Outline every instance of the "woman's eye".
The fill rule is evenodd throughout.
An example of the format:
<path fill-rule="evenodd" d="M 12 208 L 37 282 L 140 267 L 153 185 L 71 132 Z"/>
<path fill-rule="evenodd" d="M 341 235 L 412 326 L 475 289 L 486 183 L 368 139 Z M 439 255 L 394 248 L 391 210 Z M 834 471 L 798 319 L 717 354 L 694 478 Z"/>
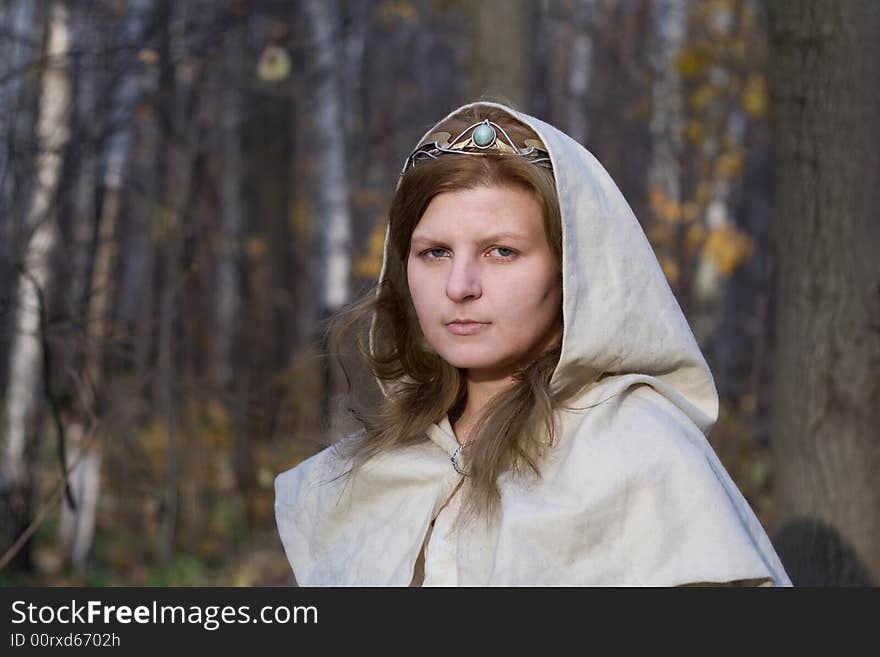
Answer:
<path fill-rule="evenodd" d="M 493 247 L 492 251 L 498 251 L 500 256 L 505 259 L 511 257 L 516 253 L 512 249 L 505 247 Z"/>
<path fill-rule="evenodd" d="M 436 260 L 442 258 L 446 252 L 446 248 L 436 247 L 434 248 L 428 249 L 420 253 L 420 256 L 429 260 Z M 506 247 L 494 247 L 489 251 L 498 251 L 497 256 L 503 259 L 511 259 L 516 253 L 513 249 Z"/>

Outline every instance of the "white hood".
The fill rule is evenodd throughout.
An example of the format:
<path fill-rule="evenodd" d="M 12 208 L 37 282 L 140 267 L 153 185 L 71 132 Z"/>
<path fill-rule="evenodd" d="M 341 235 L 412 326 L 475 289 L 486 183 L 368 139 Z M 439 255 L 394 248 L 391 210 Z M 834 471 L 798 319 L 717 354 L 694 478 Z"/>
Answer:
<path fill-rule="evenodd" d="M 575 389 L 601 372 L 613 373 L 573 404 L 586 410 L 560 412 L 560 439 L 537 484 L 525 487 L 505 476 L 498 482 L 502 492 L 501 516 L 491 529 L 439 537 L 443 559 L 458 585 L 659 585 L 765 579 L 779 586 L 791 584 L 765 532 L 704 437 L 718 418 L 718 398 L 712 375 L 637 219 L 608 173 L 585 148 L 549 124 L 496 103 L 480 102 L 458 108 L 443 120 L 474 104 L 498 107 L 532 128 L 545 144 L 552 160 L 563 225 L 563 335 L 561 357 L 550 384 L 556 389 Z M 447 418 L 428 428 L 426 443 L 374 458 L 346 489 L 343 479 L 327 483 L 345 467 L 326 449 L 276 479 L 276 517 L 287 555 L 300 585 L 408 585 L 428 527 L 461 479 L 448 460 L 458 445 Z M 382 279 L 390 240 L 386 232 Z M 436 126 L 413 146 L 423 143 Z"/>

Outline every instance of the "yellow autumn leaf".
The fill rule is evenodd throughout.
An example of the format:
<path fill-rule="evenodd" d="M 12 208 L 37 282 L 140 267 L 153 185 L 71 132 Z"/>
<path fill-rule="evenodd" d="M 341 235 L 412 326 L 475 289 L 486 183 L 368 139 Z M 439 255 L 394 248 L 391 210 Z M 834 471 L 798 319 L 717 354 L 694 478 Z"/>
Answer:
<path fill-rule="evenodd" d="M 671 223 L 660 221 L 655 221 L 650 224 L 648 228 L 648 236 L 651 244 L 657 247 L 670 246 L 673 242 L 675 238 L 675 226 Z"/>
<path fill-rule="evenodd" d="M 745 59 L 748 53 L 746 40 L 743 35 L 739 34 L 732 37 L 730 41 L 729 48 L 730 52 L 736 60 L 741 61 Z"/>
<path fill-rule="evenodd" d="M 381 264 L 378 268 L 372 259 L 360 256 L 353 259 L 353 272 L 357 278 L 373 278 L 377 279 L 381 271 Z"/>
<path fill-rule="evenodd" d="M 386 227 L 386 223 L 383 216 L 374 226 L 370 233 L 367 243 L 367 253 L 354 259 L 353 268 L 356 275 L 363 278 L 371 278 L 378 279 L 381 269 L 382 257 Z"/>
<path fill-rule="evenodd" d="M 196 551 L 200 559 L 205 560 L 215 559 L 223 556 L 224 552 L 224 547 L 216 536 L 205 536 L 200 539 L 196 547 Z"/>
<path fill-rule="evenodd" d="M 699 143 L 703 141 L 705 133 L 704 123 L 696 119 L 691 119 L 686 122 L 684 133 L 687 140 L 693 143 Z"/>
<path fill-rule="evenodd" d="M 248 256 L 255 259 L 262 257 L 266 253 L 267 249 L 266 243 L 263 239 L 256 237 L 252 237 L 245 240 L 244 249 Z"/>
<path fill-rule="evenodd" d="M 418 11 L 412 2 L 405 0 L 384 0 L 377 8 L 380 20 L 387 23 L 397 19 L 407 23 L 412 23 L 418 18 Z"/>
<path fill-rule="evenodd" d="M 704 72 L 711 62 L 711 58 L 707 49 L 700 44 L 695 44 L 682 49 L 676 60 L 676 66 L 680 74 L 685 78 L 698 76 Z"/>
<path fill-rule="evenodd" d="M 716 173 L 720 176 L 726 178 L 732 178 L 737 176 L 742 172 L 744 164 L 743 159 L 743 154 L 739 151 L 727 151 L 722 154 L 716 162 Z"/>
<path fill-rule="evenodd" d="M 231 447 L 233 442 L 233 434 L 230 416 L 225 406 L 216 400 L 209 400 L 203 409 L 203 415 L 201 427 L 203 441 L 209 446 L 218 448 Z"/>
<path fill-rule="evenodd" d="M 655 211 L 662 207 L 666 197 L 665 194 L 661 188 L 657 186 L 651 186 L 648 192 L 648 196 L 650 205 Z"/>
<path fill-rule="evenodd" d="M 157 202 L 152 209 L 150 227 L 150 233 L 153 243 L 162 243 L 176 232 L 176 216 L 172 209 L 167 205 L 161 202 Z"/>
<path fill-rule="evenodd" d="M 698 184 L 695 196 L 696 203 L 702 206 L 707 206 L 712 197 L 713 189 L 711 183 L 705 180 L 698 183 Z"/>
<path fill-rule="evenodd" d="M 134 111 L 134 117 L 137 122 L 144 122 L 152 120 L 155 115 L 154 107 L 151 103 L 145 102 L 139 102 L 135 104 Z"/>
<path fill-rule="evenodd" d="M 740 408 L 743 412 L 749 415 L 754 415 L 757 409 L 757 401 L 755 395 L 750 392 L 743 395 L 739 400 Z"/>
<path fill-rule="evenodd" d="M 277 82 L 285 79 L 289 76 L 291 69 L 291 61 L 287 51 L 276 45 L 268 45 L 262 52 L 257 65 L 257 74 L 260 79 L 269 82 Z"/>
<path fill-rule="evenodd" d="M 374 206 L 381 202 L 382 198 L 378 190 L 371 188 L 360 188 L 352 191 L 350 198 L 352 206 L 356 208 L 369 208 Z"/>
<path fill-rule="evenodd" d="M 138 61 L 144 64 L 149 65 L 158 63 L 159 59 L 159 55 L 157 51 L 151 48 L 143 48 L 138 52 L 137 57 Z"/>
<path fill-rule="evenodd" d="M 715 86 L 709 83 L 704 83 L 698 87 L 690 97 L 690 106 L 696 111 L 701 111 L 719 94 Z"/>
<path fill-rule="evenodd" d="M 386 229 L 387 227 L 384 219 L 376 224 L 370 234 L 368 243 L 369 245 L 369 250 L 371 254 L 381 259 L 385 239 Z"/>
<path fill-rule="evenodd" d="M 706 233 L 705 227 L 699 223 L 694 223 L 688 227 L 686 234 L 686 245 L 689 251 L 694 252 L 700 247 L 705 239 Z"/>
<path fill-rule="evenodd" d="M 656 215 L 665 221 L 673 223 L 677 221 L 682 217 L 681 204 L 674 199 L 665 194 L 661 188 L 654 186 L 649 190 L 649 201 L 652 208 Z"/>
<path fill-rule="evenodd" d="M 670 285 L 674 285 L 677 280 L 679 275 L 679 268 L 677 263 L 671 258 L 661 254 L 658 258 L 662 269 Z"/>
<path fill-rule="evenodd" d="M 711 231 L 703 247 L 705 255 L 711 259 L 717 270 L 722 276 L 729 276 L 733 271 L 750 257 L 754 250 L 754 242 L 749 235 L 735 226 L 729 224 L 725 224 Z"/>
<path fill-rule="evenodd" d="M 748 75 L 745 82 L 741 100 L 743 107 L 748 114 L 756 118 L 762 118 L 766 116 L 768 104 L 766 78 L 759 73 L 753 72 Z"/>
<path fill-rule="evenodd" d="M 164 472 L 167 453 L 167 431 L 164 423 L 158 419 L 154 419 L 138 431 L 138 444 L 141 449 L 141 462 L 147 464 L 149 473 L 157 477 L 161 476 Z"/>
<path fill-rule="evenodd" d="M 312 223 L 311 219 L 313 211 L 311 205 L 307 200 L 300 198 L 291 207 L 288 221 L 292 229 L 300 236 L 307 237 L 311 232 Z"/>
<path fill-rule="evenodd" d="M 699 215 L 699 205 L 693 201 L 685 201 L 682 205 L 682 217 L 684 221 L 690 223 L 696 221 Z"/>

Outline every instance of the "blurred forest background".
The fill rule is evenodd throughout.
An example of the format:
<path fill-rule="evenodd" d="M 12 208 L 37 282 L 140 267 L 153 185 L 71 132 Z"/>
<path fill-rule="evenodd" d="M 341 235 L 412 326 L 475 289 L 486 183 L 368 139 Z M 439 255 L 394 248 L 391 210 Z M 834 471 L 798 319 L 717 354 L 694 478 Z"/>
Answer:
<path fill-rule="evenodd" d="M 610 172 L 639 218 L 716 377 L 722 408 L 710 441 L 773 538 L 795 583 L 875 584 L 880 576 L 877 430 L 880 279 L 876 263 L 877 143 L 877 4 L 855 0 L 839 3 L 702 0 L 0 0 L 0 584 L 286 585 L 292 579 L 273 521 L 273 477 L 331 442 L 345 422 L 337 413 L 342 385 L 323 354 L 318 323 L 369 288 L 379 274 L 386 209 L 404 159 L 426 128 L 462 102 L 493 94 L 562 129 L 590 149 Z M 842 182 L 817 203 L 808 202 L 838 176 Z M 789 246 L 804 258 L 784 261 Z"/>

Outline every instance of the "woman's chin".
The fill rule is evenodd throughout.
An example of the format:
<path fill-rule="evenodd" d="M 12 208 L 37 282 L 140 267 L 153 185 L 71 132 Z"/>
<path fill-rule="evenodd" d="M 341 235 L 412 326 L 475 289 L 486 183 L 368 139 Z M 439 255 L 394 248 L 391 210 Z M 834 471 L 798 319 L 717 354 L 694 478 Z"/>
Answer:
<path fill-rule="evenodd" d="M 502 373 L 511 369 L 506 365 L 506 361 L 489 359 L 486 358 L 485 349 L 478 357 L 469 357 L 459 354 L 441 354 L 445 361 L 451 365 L 462 370 L 467 370 L 469 376 L 476 379 L 487 379 L 504 378 Z"/>

